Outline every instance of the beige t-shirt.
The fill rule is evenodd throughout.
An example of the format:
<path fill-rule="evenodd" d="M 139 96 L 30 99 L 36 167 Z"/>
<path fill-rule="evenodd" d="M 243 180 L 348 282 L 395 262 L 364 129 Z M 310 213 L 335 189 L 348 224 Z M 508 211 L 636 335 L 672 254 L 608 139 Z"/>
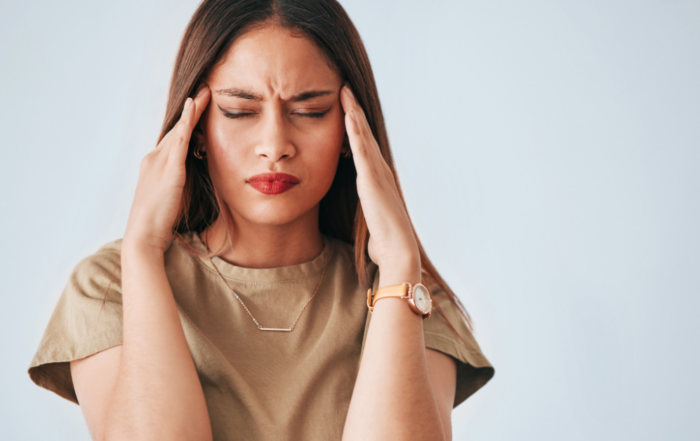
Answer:
<path fill-rule="evenodd" d="M 353 268 L 354 251 L 351 245 L 325 235 L 323 252 L 310 262 L 274 269 L 253 269 L 234 266 L 217 257 L 212 259 L 227 282 L 243 300 L 262 327 L 288 328 L 318 285 L 325 262 L 328 266 L 318 291 L 301 316 L 293 332 L 261 332 L 212 267 L 209 260 L 192 256 L 176 241 L 165 254 L 165 268 L 177 305 L 182 325 L 202 385 L 215 440 L 340 440 L 359 366 L 370 315 L 366 303 L 366 290 L 361 287 Z M 28 372 L 36 384 L 77 403 L 68 363 L 122 343 L 122 308 L 120 259 L 121 239 L 106 245 L 77 265 L 51 317 Z M 459 362 L 455 407 L 491 379 L 494 371 L 445 293 L 429 285 L 434 298 L 467 344 L 460 341 L 437 312 L 423 322 L 426 346 L 454 357 Z M 196 249 L 205 249 L 197 234 L 184 236 Z M 378 285 L 377 268 L 374 264 L 370 269 L 374 275 L 374 290 Z"/>

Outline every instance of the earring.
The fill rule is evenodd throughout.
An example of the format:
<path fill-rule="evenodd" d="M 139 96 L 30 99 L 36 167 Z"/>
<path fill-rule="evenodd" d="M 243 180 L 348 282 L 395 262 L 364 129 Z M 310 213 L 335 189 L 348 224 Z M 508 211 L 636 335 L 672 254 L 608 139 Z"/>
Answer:
<path fill-rule="evenodd" d="M 197 145 L 195 148 L 193 153 L 196 158 L 201 160 L 202 159 L 206 158 L 206 152 L 202 152 L 201 148 L 202 146 L 201 145 Z"/>

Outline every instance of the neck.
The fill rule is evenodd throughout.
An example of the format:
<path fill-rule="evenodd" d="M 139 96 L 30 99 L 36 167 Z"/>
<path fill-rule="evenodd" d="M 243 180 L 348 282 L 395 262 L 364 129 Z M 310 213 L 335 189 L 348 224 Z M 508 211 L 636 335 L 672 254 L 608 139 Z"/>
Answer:
<path fill-rule="evenodd" d="M 199 235 L 211 251 L 217 250 L 225 243 L 227 228 L 233 245 L 226 244 L 219 257 L 233 265 L 249 268 L 274 268 L 300 264 L 311 261 L 320 254 L 323 248 L 323 240 L 318 224 L 318 206 L 288 224 L 278 225 L 255 224 L 232 213 L 232 221 L 227 226 L 220 215 L 213 225 Z"/>

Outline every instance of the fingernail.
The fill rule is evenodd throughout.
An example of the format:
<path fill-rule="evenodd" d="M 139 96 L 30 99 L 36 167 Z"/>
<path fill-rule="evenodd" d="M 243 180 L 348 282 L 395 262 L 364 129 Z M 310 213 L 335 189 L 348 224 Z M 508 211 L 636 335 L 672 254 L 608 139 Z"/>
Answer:
<path fill-rule="evenodd" d="M 358 122 L 356 120 L 355 113 L 352 111 L 349 112 L 351 118 L 354 122 Z"/>
<path fill-rule="evenodd" d="M 204 94 L 206 88 L 207 88 L 206 84 L 202 84 L 199 88 L 198 93 L 197 91 L 196 97 L 199 97 Z"/>
<path fill-rule="evenodd" d="M 352 92 L 348 86 L 345 86 L 345 90 L 348 95 L 352 98 L 354 98 L 354 96 Z"/>
<path fill-rule="evenodd" d="M 187 110 L 191 105 L 193 100 L 192 99 L 188 97 L 185 102 L 183 110 Z"/>

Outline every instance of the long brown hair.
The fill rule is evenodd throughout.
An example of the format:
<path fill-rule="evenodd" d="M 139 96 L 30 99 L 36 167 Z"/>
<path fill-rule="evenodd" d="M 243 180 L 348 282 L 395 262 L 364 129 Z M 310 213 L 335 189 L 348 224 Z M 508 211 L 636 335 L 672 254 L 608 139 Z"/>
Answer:
<path fill-rule="evenodd" d="M 401 194 L 376 86 L 368 56 L 358 32 L 341 5 L 336 0 L 204 0 L 197 9 L 186 29 L 177 56 L 172 78 L 165 118 L 159 141 L 172 129 L 178 120 L 185 101 L 224 56 L 233 42 L 253 27 L 271 21 L 276 24 L 301 33 L 315 42 L 351 89 L 362 108 L 386 162 L 392 171 Z M 356 275 L 364 286 L 370 286 L 368 270 L 369 259 L 367 249 L 369 233 L 359 200 L 356 185 L 356 170 L 352 159 L 341 156 L 336 174 L 330 189 L 320 203 L 319 224 L 321 232 L 354 246 Z M 186 232 L 202 232 L 222 214 L 224 222 L 228 215 L 213 186 L 205 162 L 195 159 L 193 155 L 195 140 L 193 135 L 186 161 L 187 176 L 180 213 L 174 227 L 173 235 L 181 241 Z M 464 307 L 430 261 L 416 235 L 423 273 L 441 287 L 463 316 L 467 325 L 471 330 L 471 321 Z M 450 323 L 437 306 L 438 311 Z"/>

